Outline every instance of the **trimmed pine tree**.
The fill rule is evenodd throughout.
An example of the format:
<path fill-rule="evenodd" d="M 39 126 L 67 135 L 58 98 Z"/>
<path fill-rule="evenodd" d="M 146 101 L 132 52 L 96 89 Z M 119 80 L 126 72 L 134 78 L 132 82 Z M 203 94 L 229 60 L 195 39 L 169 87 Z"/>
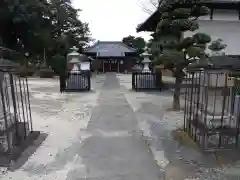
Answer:
<path fill-rule="evenodd" d="M 205 53 L 206 45 L 207 43 L 211 42 L 211 38 L 209 35 L 202 33 L 196 33 L 189 37 L 184 37 L 184 33 L 188 31 L 196 31 L 199 27 L 197 19 L 202 16 L 208 15 L 210 11 L 208 7 L 202 5 L 202 0 L 165 0 L 159 5 L 159 10 L 161 14 L 161 17 L 154 34 L 155 41 L 161 42 L 161 47 L 157 56 L 154 61 L 156 65 L 163 64 L 165 69 L 168 69 L 172 71 L 176 79 L 175 84 L 175 88 L 173 100 L 173 110 L 180 110 L 180 94 L 181 84 L 183 80 L 185 75 L 184 70 L 189 64 L 198 60 L 203 60 L 207 58 Z M 164 38 L 164 41 L 160 40 Z"/>

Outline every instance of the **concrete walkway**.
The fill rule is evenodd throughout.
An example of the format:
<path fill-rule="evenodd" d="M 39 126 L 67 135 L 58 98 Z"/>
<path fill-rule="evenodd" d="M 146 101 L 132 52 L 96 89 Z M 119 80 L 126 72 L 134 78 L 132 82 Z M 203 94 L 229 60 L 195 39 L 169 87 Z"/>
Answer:
<path fill-rule="evenodd" d="M 159 168 L 154 160 L 152 155 L 149 151 L 149 149 L 145 143 L 141 138 L 138 126 L 138 122 L 120 87 L 119 82 L 115 74 L 107 74 L 104 84 L 99 96 L 98 103 L 99 105 L 93 109 L 92 116 L 86 131 L 89 136 L 76 151 L 81 159 L 76 160 L 75 164 L 84 164 L 84 168 L 81 166 L 70 170 L 67 176 L 67 180 L 78 180 L 82 179 L 95 180 L 156 180 L 162 179 L 163 174 L 161 174 Z"/>

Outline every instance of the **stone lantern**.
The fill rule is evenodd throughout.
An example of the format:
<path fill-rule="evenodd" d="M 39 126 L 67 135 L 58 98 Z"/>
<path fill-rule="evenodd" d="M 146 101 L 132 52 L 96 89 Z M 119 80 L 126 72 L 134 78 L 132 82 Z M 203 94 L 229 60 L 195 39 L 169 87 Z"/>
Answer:
<path fill-rule="evenodd" d="M 71 48 L 72 52 L 67 55 L 67 67 L 68 67 L 67 71 L 68 77 L 67 81 L 67 85 L 66 87 L 67 89 L 76 90 L 80 88 L 84 88 L 84 87 L 88 86 L 88 79 L 87 79 L 85 75 L 87 76 L 90 70 L 90 63 L 88 57 L 85 55 L 78 53 L 78 48 L 75 47 Z"/>
<path fill-rule="evenodd" d="M 71 71 L 80 71 L 81 69 L 81 65 L 85 65 L 85 64 L 90 61 L 89 60 L 87 56 L 79 53 L 77 52 L 78 50 L 79 49 L 74 46 L 75 47 L 71 48 L 72 52 L 67 55 L 67 62 L 68 72 Z"/>
<path fill-rule="evenodd" d="M 146 52 L 145 52 L 140 55 L 143 57 L 143 61 L 142 62 L 144 66 L 142 70 L 144 72 L 151 72 L 149 68 L 149 65 L 151 62 L 150 58 L 151 56 L 152 55 Z"/>
<path fill-rule="evenodd" d="M 75 46 L 71 48 L 72 52 L 68 54 L 67 55 L 67 62 L 68 72 L 74 70 L 78 70 L 77 66 L 79 65 L 81 61 L 80 60 L 80 53 L 76 52 L 78 51 L 78 47 L 77 49 Z"/>

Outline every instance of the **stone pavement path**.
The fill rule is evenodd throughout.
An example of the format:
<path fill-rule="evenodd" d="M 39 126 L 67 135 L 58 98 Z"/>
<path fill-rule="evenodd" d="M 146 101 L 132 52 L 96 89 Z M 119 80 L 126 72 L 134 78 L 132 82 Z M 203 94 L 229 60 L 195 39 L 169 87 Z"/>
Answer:
<path fill-rule="evenodd" d="M 104 84 L 99 96 L 98 103 L 99 105 L 93 109 L 92 116 L 86 131 L 89 136 L 83 143 L 81 147 L 76 151 L 81 158 L 77 158 L 75 164 L 83 164 L 83 166 L 77 166 L 69 171 L 66 180 L 130 180 L 157 180 L 162 179 L 162 175 L 147 146 L 141 138 L 137 120 L 130 106 L 125 98 L 115 74 L 107 74 Z"/>

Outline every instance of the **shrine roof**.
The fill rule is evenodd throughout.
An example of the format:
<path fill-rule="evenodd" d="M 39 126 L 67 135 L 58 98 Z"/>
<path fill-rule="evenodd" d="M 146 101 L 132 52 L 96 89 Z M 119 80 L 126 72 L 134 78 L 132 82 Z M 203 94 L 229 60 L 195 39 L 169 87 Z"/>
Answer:
<path fill-rule="evenodd" d="M 137 50 L 133 48 L 128 46 L 122 42 L 120 41 L 99 41 L 85 51 L 85 53 L 97 53 L 104 54 L 106 56 L 113 56 L 111 57 L 118 56 L 123 56 L 122 53 L 135 53 Z"/>
<path fill-rule="evenodd" d="M 19 66 L 19 64 L 12 61 L 5 59 L 1 59 L 0 57 L 0 68 L 3 67 L 15 67 Z"/>

